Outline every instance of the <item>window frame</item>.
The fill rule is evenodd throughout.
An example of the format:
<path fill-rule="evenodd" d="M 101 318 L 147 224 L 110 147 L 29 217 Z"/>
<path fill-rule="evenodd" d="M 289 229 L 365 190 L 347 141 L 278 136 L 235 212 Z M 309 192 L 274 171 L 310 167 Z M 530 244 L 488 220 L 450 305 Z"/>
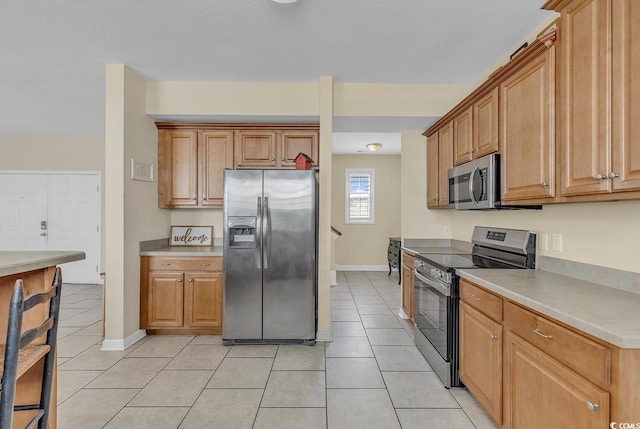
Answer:
<path fill-rule="evenodd" d="M 375 169 L 371 168 L 345 168 L 345 224 L 375 224 Z M 362 219 L 355 219 L 351 218 L 350 209 L 350 204 L 351 200 L 350 193 L 351 177 L 354 175 L 368 175 L 370 180 L 369 187 L 369 203 L 370 207 L 369 212 L 369 217 Z"/>

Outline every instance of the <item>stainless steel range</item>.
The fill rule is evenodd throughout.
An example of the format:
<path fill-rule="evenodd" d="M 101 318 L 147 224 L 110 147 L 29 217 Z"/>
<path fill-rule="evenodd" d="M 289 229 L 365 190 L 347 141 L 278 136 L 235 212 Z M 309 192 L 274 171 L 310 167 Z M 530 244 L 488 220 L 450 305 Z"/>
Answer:
<path fill-rule="evenodd" d="M 463 386 L 458 376 L 459 362 L 459 277 L 455 274 L 455 269 L 485 268 L 527 269 L 535 267 L 536 234 L 532 231 L 476 226 L 472 235 L 473 248 L 471 254 L 445 254 L 417 253 L 414 265 L 415 285 L 414 312 L 416 328 L 414 336 L 416 344 L 446 387 L 456 387 Z"/>

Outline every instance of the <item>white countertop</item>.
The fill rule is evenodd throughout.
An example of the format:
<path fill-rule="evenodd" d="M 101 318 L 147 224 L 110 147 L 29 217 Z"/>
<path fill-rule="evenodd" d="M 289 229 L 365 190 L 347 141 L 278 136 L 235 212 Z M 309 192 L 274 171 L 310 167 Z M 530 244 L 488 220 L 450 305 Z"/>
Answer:
<path fill-rule="evenodd" d="M 506 298 L 621 348 L 640 348 L 640 295 L 540 270 L 471 269 L 455 271 L 462 277 Z"/>
<path fill-rule="evenodd" d="M 0 276 L 7 276 L 19 273 L 35 270 L 84 259 L 86 256 L 84 252 L 78 251 L 0 251 Z"/>
<path fill-rule="evenodd" d="M 223 246 L 166 246 L 164 247 L 156 248 L 151 250 L 141 251 L 139 256 L 158 256 L 181 257 L 186 257 L 223 256 Z"/>

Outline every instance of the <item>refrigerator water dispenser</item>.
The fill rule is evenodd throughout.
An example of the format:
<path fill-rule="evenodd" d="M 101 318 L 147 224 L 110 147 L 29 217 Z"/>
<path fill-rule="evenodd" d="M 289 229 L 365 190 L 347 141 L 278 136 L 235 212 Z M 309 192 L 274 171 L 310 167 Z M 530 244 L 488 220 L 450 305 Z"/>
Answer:
<path fill-rule="evenodd" d="M 257 218 L 254 216 L 230 216 L 228 220 L 228 229 L 229 233 L 228 240 L 228 246 L 233 247 L 239 247 L 256 248 L 256 230 Z"/>

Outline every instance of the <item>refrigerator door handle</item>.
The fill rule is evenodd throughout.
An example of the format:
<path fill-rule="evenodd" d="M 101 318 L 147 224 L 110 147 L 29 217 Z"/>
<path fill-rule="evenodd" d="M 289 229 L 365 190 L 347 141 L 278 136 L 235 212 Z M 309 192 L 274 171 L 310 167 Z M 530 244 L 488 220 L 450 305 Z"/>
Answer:
<path fill-rule="evenodd" d="M 264 197 L 263 214 L 263 227 L 262 231 L 263 243 L 263 265 L 264 269 L 268 269 L 268 263 L 270 255 L 270 225 L 270 214 L 268 202 L 268 197 Z"/>
<path fill-rule="evenodd" d="M 262 230 L 261 231 L 262 225 L 262 214 L 261 197 L 257 197 L 257 219 L 256 226 L 259 230 L 257 231 L 256 238 L 261 236 Z M 257 269 L 262 269 L 262 260 L 261 243 L 256 241 L 255 249 L 257 265 Z"/>

